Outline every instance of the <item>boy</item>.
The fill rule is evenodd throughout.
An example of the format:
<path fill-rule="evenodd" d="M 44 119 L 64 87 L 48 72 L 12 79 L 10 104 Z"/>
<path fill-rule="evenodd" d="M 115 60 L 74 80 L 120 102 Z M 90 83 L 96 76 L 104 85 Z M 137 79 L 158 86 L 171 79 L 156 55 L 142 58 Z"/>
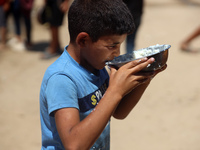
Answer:
<path fill-rule="evenodd" d="M 106 150 L 110 150 L 110 118 L 113 116 L 118 119 L 124 119 L 134 107 L 139 100 L 149 83 L 151 78 L 159 72 L 153 73 L 139 74 L 138 72 L 154 61 L 153 57 L 149 59 L 146 58 L 131 62 L 123 66 L 118 70 L 111 68 L 109 77 L 105 68 L 105 62 L 110 60 L 119 55 L 121 43 L 125 40 L 126 36 L 133 31 L 134 27 L 133 19 L 126 5 L 120 0 L 74 0 L 69 10 L 68 16 L 68 20 L 70 39 L 70 43 L 65 49 L 63 53 L 47 70 L 42 81 L 40 97 L 40 111 L 42 134 L 42 150 L 50 149 L 55 150 L 71 149 L 80 150 L 97 149 Z"/>

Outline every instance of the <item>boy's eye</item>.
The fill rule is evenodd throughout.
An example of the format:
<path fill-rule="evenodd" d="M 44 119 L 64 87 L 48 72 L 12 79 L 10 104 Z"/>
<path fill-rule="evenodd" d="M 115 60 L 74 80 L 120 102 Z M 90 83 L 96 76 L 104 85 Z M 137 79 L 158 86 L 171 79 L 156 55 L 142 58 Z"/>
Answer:
<path fill-rule="evenodd" d="M 118 47 L 115 45 L 111 45 L 113 46 L 106 46 L 110 49 L 112 49 Z"/>

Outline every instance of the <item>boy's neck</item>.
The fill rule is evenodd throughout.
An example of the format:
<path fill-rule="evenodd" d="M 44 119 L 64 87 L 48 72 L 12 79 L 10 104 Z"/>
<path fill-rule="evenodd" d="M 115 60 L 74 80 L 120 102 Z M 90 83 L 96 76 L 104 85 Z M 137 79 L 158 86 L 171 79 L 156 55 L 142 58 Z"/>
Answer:
<path fill-rule="evenodd" d="M 76 46 L 75 45 L 70 43 L 67 48 L 67 50 L 70 56 L 79 64 L 80 64 L 80 49 Z"/>
<path fill-rule="evenodd" d="M 76 62 L 87 70 L 94 74 L 95 75 L 99 74 L 98 73 L 98 70 L 92 67 L 92 66 L 85 62 L 85 60 L 81 58 L 81 51 L 80 53 L 81 49 L 79 47 L 74 44 L 70 43 L 68 46 L 67 50 L 69 54 Z"/>

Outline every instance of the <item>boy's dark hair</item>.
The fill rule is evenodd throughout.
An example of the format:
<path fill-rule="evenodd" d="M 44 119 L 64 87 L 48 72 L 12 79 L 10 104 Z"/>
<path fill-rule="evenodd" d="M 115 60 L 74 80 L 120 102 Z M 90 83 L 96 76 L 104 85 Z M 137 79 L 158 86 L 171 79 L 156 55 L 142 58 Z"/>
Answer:
<path fill-rule="evenodd" d="M 135 28 L 133 18 L 129 10 L 122 0 L 74 0 L 74 1 L 71 6 L 68 13 L 68 23 L 70 38 L 70 42 L 74 42 L 77 36 L 80 32 L 84 32 L 88 33 L 91 38 L 93 42 L 97 41 L 101 36 L 110 35 L 114 34 L 115 35 L 129 34 L 133 32 Z"/>

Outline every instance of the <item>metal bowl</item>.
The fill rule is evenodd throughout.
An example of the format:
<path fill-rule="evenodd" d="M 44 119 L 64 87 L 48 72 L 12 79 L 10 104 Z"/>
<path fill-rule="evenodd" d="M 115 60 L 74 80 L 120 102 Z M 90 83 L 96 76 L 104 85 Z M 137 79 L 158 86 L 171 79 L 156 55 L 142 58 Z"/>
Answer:
<path fill-rule="evenodd" d="M 150 46 L 146 48 L 141 49 L 133 51 L 132 53 L 127 53 L 114 58 L 112 61 L 108 61 L 106 64 L 106 65 L 116 67 L 114 68 L 118 69 L 125 64 L 131 61 L 132 61 L 146 57 L 148 58 L 152 57 L 156 60 L 151 64 L 150 64 L 145 68 L 141 71 L 153 71 L 157 70 L 161 68 L 166 64 L 168 57 L 168 51 L 171 46 L 166 44 L 162 45 L 157 44 L 157 45 Z"/>

